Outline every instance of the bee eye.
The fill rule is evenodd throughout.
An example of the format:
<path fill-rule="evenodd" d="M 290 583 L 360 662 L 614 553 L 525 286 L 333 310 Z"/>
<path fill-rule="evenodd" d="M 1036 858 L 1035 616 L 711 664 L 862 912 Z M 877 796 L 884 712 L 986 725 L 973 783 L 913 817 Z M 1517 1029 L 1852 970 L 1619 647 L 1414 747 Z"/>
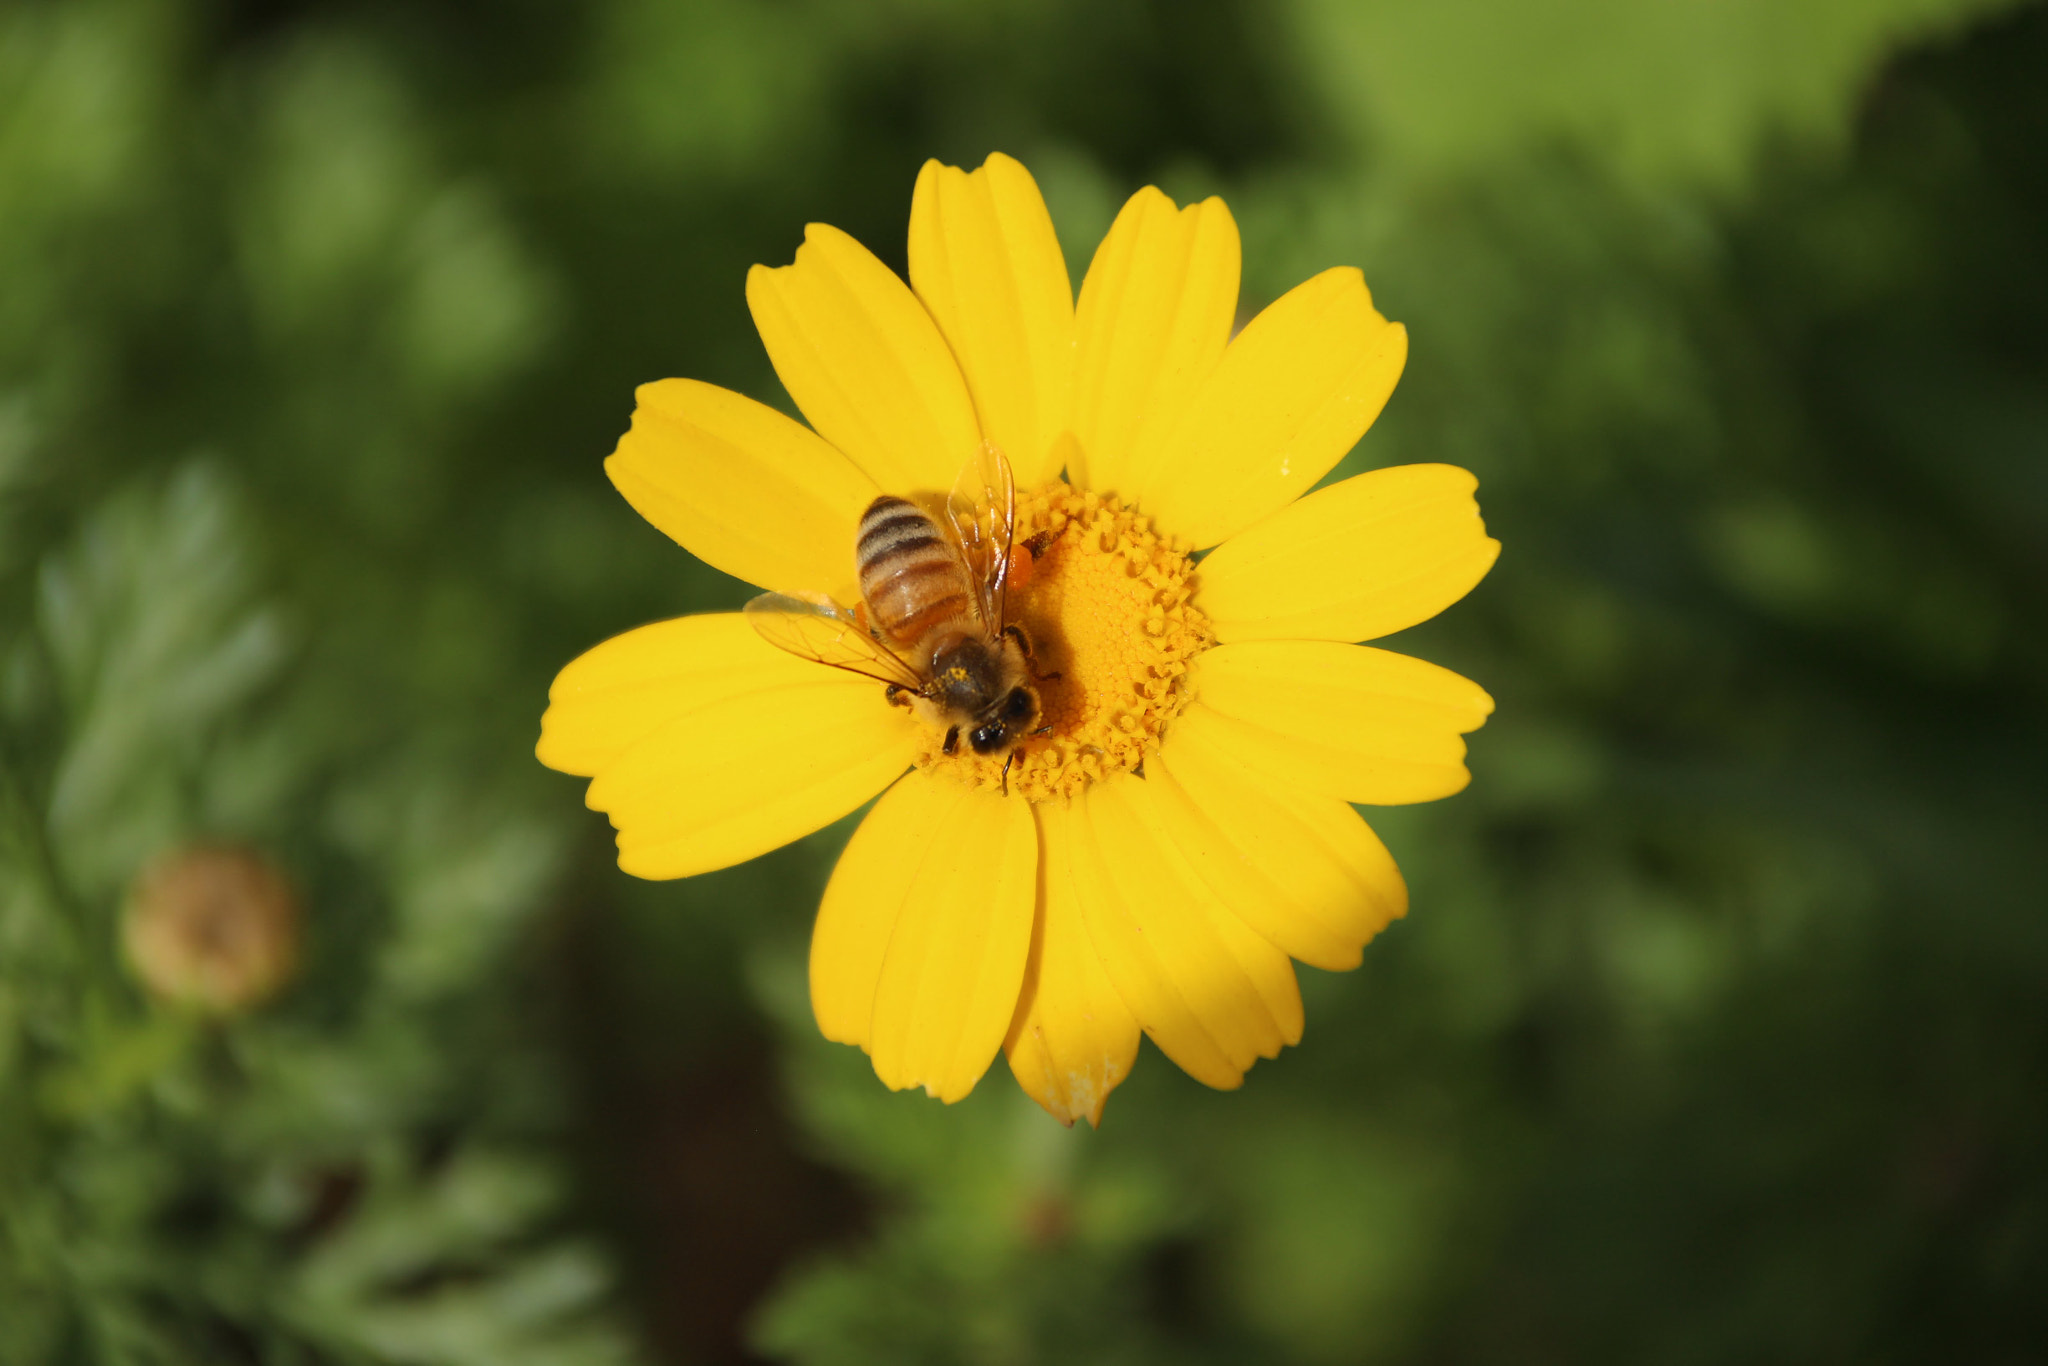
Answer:
<path fill-rule="evenodd" d="M 1002 722 L 993 722 L 977 729 L 970 735 L 970 743 L 977 753 L 989 754 L 1001 745 L 1006 735 L 1006 729 Z"/>
<path fill-rule="evenodd" d="M 1004 716 L 1011 720 L 1022 720 L 1028 717 L 1034 709 L 1031 697 L 1023 688 L 1012 689 L 1005 701 L 1004 708 Z"/>

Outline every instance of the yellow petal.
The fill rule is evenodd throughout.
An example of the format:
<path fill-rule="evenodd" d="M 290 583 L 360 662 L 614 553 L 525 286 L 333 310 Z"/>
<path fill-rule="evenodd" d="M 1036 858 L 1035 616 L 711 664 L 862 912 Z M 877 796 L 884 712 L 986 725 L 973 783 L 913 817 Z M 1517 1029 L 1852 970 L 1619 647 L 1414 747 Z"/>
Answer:
<path fill-rule="evenodd" d="M 791 266 L 774 269 L 756 265 L 747 277 L 747 302 L 778 376 L 811 425 L 886 492 L 945 491 L 980 445 L 981 435 L 961 372 L 930 314 L 898 277 L 853 238 L 829 225 L 811 224 Z"/>
<path fill-rule="evenodd" d="M 1407 909 L 1407 888 L 1388 851 L 1348 803 L 1273 783 L 1238 760 L 1214 726 L 1184 717 L 1147 765 L 1147 786 L 1158 787 L 1174 846 L 1215 895 L 1277 948 L 1316 967 L 1342 971 L 1359 965 L 1363 945 Z"/>
<path fill-rule="evenodd" d="M 945 336 L 966 379 L 985 436 L 1005 451 L 1020 487 L 1035 487 L 1060 473 L 1054 443 L 1067 427 L 1073 356 L 1074 304 L 1066 264 L 1037 185 L 1023 165 L 997 152 L 972 174 L 928 160 L 919 176 L 913 198 L 908 249 L 910 282 Z"/>
<path fill-rule="evenodd" d="M 907 893 L 885 959 L 874 1006 L 871 1047 L 876 1074 L 894 1090 L 916 1086 L 950 1104 L 968 1094 L 996 1056 L 1016 1010 L 1029 951 L 1036 896 L 1038 847 L 1028 802 L 951 783 L 960 790 L 949 818 L 930 832 L 931 847 Z"/>
<path fill-rule="evenodd" d="M 894 1090 L 918 1085 L 949 1103 L 968 1094 L 998 1050 L 1016 1010 L 1030 944 L 1037 877 L 1037 838 L 1027 803 L 914 772 L 889 791 L 856 832 L 830 881 L 813 937 L 810 972 L 814 1011 L 827 1038 L 860 1044 L 870 1052 L 878 1076 Z"/>
<path fill-rule="evenodd" d="M 1257 1057 L 1274 1057 L 1281 1045 L 1298 1040 L 1302 1021 L 1298 993 L 1288 957 L 1247 927 L 1210 893 L 1160 837 L 1156 798 L 1144 780 L 1126 774 L 1091 786 L 1072 805 L 1072 865 L 1090 938 L 1121 998 L 1144 1030 L 1176 1064 L 1209 1086 L 1232 1090 Z"/>
<path fill-rule="evenodd" d="M 594 777 L 585 800 L 609 815 L 619 832 L 620 866 L 635 876 L 672 879 L 743 862 L 819 828 L 863 803 L 911 763 L 919 732 L 907 713 L 884 702 L 881 685 L 784 654 L 762 640 L 739 614 L 715 614 L 658 623 L 606 641 L 567 666 L 553 685 L 537 755 L 550 767 Z"/>
<path fill-rule="evenodd" d="M 1371 471 L 1320 489 L 1231 538 L 1202 561 L 1197 603 L 1208 614 L 1221 640 L 1302 639 L 1353 641 L 1373 639 L 1424 621 L 1464 596 L 1483 577 L 1499 554 L 1499 543 L 1487 537 L 1472 495 L 1477 481 L 1463 469 L 1441 465 L 1411 465 Z"/>
<path fill-rule="evenodd" d="M 1083 1117 L 1096 1126 L 1109 1093 L 1128 1073 L 1135 1059 L 1140 1029 L 1104 970 L 1084 921 L 1072 864 L 1070 810 L 1056 802 L 1034 806 L 1040 841 L 1038 914 L 1018 1008 L 1004 1044 L 1013 1075 L 1023 1089 L 1064 1125 Z"/>
<path fill-rule="evenodd" d="M 857 467 L 807 428 L 776 411 L 733 392 L 693 380 L 671 379 L 639 386 L 632 425 L 605 466 L 610 479 L 640 514 L 706 563 L 739 579 L 780 592 L 835 591 L 852 582 L 854 533 L 860 514 L 880 490 Z"/>
<path fill-rule="evenodd" d="M 1238 230 L 1222 200 L 1213 198 L 1181 210 L 1159 190 L 1147 186 L 1129 199 L 1096 252 L 1082 287 L 1077 310 L 1072 424 L 1079 450 L 1068 466 L 1075 485 L 1143 502 L 1151 476 L 1165 460 L 1174 428 L 1221 358 L 1234 322 L 1241 260 Z"/>
<path fill-rule="evenodd" d="M 1377 648 L 1320 641 L 1259 641 L 1221 645 L 1202 654 L 1190 669 L 1194 704 L 1175 722 L 1178 731 L 1191 715 L 1213 743 L 1291 786 L 1348 802 L 1398 804 L 1436 799 L 1460 790 L 1469 782 L 1462 735 L 1481 726 L 1494 707 L 1491 697 L 1469 680 L 1425 661 Z"/>
<path fill-rule="evenodd" d="M 1388 322 L 1374 309 L 1362 275 L 1354 268 L 1335 268 L 1310 279 L 1267 307 L 1231 341 L 1220 363 L 1181 420 L 1169 458 L 1146 481 L 1143 506 L 1162 526 L 1200 548 L 1215 544 L 1287 505 L 1322 478 L 1351 449 L 1381 411 L 1401 374 L 1408 350 L 1405 328 Z"/>
<path fill-rule="evenodd" d="M 809 968 L 812 1005 L 822 1035 L 834 1041 L 868 1047 L 877 984 L 907 888 L 931 847 L 931 834 L 947 808 L 952 794 L 925 775 L 912 773 L 885 792 L 852 835 L 834 869 L 822 901 L 812 937 Z"/>
<path fill-rule="evenodd" d="M 811 676 L 801 661 L 766 646 L 739 613 L 689 616 L 644 626 L 606 640 L 567 664 L 553 680 L 536 755 L 544 765 L 562 772 L 589 777 L 616 763 L 633 745 L 678 716 L 737 691 L 745 692 Z"/>

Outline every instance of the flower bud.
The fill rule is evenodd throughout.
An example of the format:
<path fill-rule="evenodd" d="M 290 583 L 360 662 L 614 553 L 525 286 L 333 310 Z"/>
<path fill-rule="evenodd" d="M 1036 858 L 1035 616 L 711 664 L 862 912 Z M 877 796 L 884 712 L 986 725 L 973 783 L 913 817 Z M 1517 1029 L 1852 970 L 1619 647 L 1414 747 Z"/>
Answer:
<path fill-rule="evenodd" d="M 217 1015 L 233 1014 L 258 1004 L 282 986 L 297 966 L 300 911 L 289 884 L 268 861 L 251 850 L 224 846 L 195 846 L 169 852 L 147 867 L 131 887 L 124 914 L 123 939 L 129 964 L 149 991 L 162 1000 Z"/>

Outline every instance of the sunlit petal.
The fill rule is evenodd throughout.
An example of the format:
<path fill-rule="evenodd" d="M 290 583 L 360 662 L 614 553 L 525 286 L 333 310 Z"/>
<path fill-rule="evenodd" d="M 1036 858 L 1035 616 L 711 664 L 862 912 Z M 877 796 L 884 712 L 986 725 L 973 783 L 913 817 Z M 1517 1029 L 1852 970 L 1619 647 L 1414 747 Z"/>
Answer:
<path fill-rule="evenodd" d="M 1196 717 L 1175 728 L 1161 752 L 1148 764 L 1147 785 L 1159 788 L 1161 809 L 1174 847 L 1220 900 L 1279 949 L 1317 967 L 1342 971 L 1359 965 L 1364 944 L 1407 909 L 1407 888 L 1389 853 L 1356 811 L 1344 801 L 1299 791 L 1243 764 L 1223 737 Z"/>
<path fill-rule="evenodd" d="M 1097 1125 L 1109 1093 L 1129 1073 L 1137 1051 L 1140 1029 L 1105 971 L 1088 932 L 1075 879 L 1069 809 L 1058 803 L 1042 803 L 1033 807 L 1040 833 L 1039 902 L 1030 955 L 1017 1012 L 1005 1044 L 1011 1070 L 1021 1087 L 1055 1117 L 1068 1125 L 1083 1117 Z"/>
<path fill-rule="evenodd" d="M 1274 1057 L 1282 1045 L 1298 1040 L 1301 1024 L 1299 997 L 1288 957 L 1246 926 L 1194 878 L 1159 835 L 1155 798 L 1141 778 L 1124 775 L 1091 786 L 1073 805 L 1073 868 L 1090 937 L 1110 979 L 1142 1028 L 1180 1067 L 1210 1086 L 1231 1090 L 1258 1057 Z"/>
<path fill-rule="evenodd" d="M 1226 541 L 1203 561 L 1198 601 L 1223 641 L 1263 639 L 1370 640 L 1427 620 L 1466 594 L 1483 578 L 1499 554 L 1499 543 L 1487 536 L 1473 494 L 1477 481 L 1465 470 L 1443 465 L 1411 465 L 1371 471 L 1317 490 Z"/>
<path fill-rule="evenodd" d="M 964 379 L 936 323 L 902 280 L 853 238 L 829 225 L 812 224 L 790 267 L 753 267 L 747 279 L 747 301 L 777 374 L 811 425 L 886 492 L 947 490 L 967 458 L 980 448 L 981 434 Z"/>
<path fill-rule="evenodd" d="M 632 424 L 605 467 L 614 484 L 640 514 L 708 564 L 745 581 L 777 591 L 840 591 L 851 580 L 852 526 L 878 491 L 875 483 L 828 443 L 785 415 L 728 390 L 691 380 L 671 379 L 640 386 Z"/>
<path fill-rule="evenodd" d="M 1367 804 L 1398 804 L 1436 799 L 1462 790 L 1469 780 L 1462 736 L 1482 725 L 1493 709 L 1492 699 L 1478 686 L 1448 670 L 1412 657 L 1371 647 L 1318 641 L 1258 641 L 1222 645 L 1200 656 L 1192 670 L 1196 701 L 1179 725 L 1192 718 L 1214 742 L 1300 791 Z"/>
<path fill-rule="evenodd" d="M 879 685 L 785 655 L 762 640 L 739 614 L 712 614 L 658 623 L 606 641 L 566 666 L 552 687 L 537 757 L 562 771 L 593 777 L 586 800 L 618 827 L 621 868 L 648 879 L 682 877 L 741 862 L 816 830 L 864 802 L 906 767 L 915 749 L 915 730 L 903 710 L 886 705 Z"/>
<path fill-rule="evenodd" d="M 1006 452 L 1021 486 L 1028 488 L 1057 476 L 1061 457 L 1054 444 L 1067 427 L 1073 358 L 1074 302 L 1064 258 L 1036 183 L 1018 162 L 998 152 L 972 173 L 928 160 L 920 174 L 913 197 L 908 256 L 911 283 L 947 339 L 967 381 L 985 435 Z"/>
<path fill-rule="evenodd" d="M 1221 358 L 1235 317 L 1241 260 L 1236 223 L 1219 198 L 1180 209 L 1159 190 L 1147 186 L 1129 199 L 1098 249 L 1083 284 L 1077 308 L 1072 426 L 1079 446 L 1069 457 L 1070 475 L 1076 485 L 1142 502 L 1149 476 L 1167 459 L 1178 422 Z"/>
<path fill-rule="evenodd" d="M 1027 803 L 912 773 L 888 792 L 858 829 L 833 875 L 813 935 L 811 974 L 813 1007 L 825 1036 L 867 1048 L 879 1077 L 894 1090 L 918 1085 L 949 1103 L 968 1094 L 994 1057 L 1015 1014 L 1031 939 L 1037 877 L 1037 838 Z"/>
<path fill-rule="evenodd" d="M 1144 475 L 1142 505 L 1168 530 L 1199 548 L 1213 545 L 1282 508 L 1319 481 L 1355 444 L 1391 396 L 1407 357 L 1406 329 L 1383 318 L 1375 309 L 1358 270 L 1338 267 L 1312 278 L 1268 306 L 1231 341 L 1221 361 L 1186 412 L 1173 438 L 1171 456 Z"/>

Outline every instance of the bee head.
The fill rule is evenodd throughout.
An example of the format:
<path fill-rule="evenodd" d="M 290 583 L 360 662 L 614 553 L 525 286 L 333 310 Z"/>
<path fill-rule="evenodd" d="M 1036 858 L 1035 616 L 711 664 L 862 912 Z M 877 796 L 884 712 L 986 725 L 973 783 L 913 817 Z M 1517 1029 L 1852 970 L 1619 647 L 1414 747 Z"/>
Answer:
<path fill-rule="evenodd" d="M 1018 737 L 1028 732 L 1039 711 L 1039 701 L 1029 687 L 1019 685 L 1011 688 L 981 719 L 968 738 L 974 752 L 986 756 L 1001 753 Z"/>

